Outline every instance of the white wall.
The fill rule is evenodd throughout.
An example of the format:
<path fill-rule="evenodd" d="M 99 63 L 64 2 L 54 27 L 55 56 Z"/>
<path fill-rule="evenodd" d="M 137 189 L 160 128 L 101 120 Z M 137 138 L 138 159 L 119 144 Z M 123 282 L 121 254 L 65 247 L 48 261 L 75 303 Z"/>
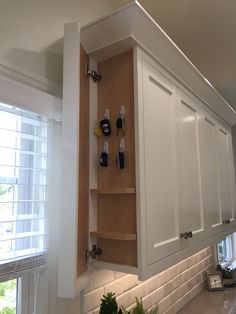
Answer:
<path fill-rule="evenodd" d="M 1 40 L 0 51 L 0 65 L 1 59 L 36 73 L 50 80 L 61 84 L 62 80 L 62 54 L 63 40 L 62 42 L 64 23 L 73 22 L 79 21 L 83 25 L 90 21 L 111 11 L 113 7 L 105 0 L 23 0 L 17 1 L 9 0 L 0 0 L 0 36 Z"/>
<path fill-rule="evenodd" d="M 27 75 L 31 72 L 62 85 L 62 60 L 64 23 L 79 21 L 83 25 L 96 18 L 109 12 L 114 8 L 105 0 L 22 0 L 18 1 L 8 0 L 0 0 L 0 36 L 1 40 L 0 51 L 0 64 L 7 65 L 18 70 L 27 71 Z M 53 244 L 50 249 L 49 264 L 49 269 L 40 274 L 37 292 L 37 314 L 79 314 L 81 305 L 80 296 L 73 300 L 65 300 L 57 298 L 57 239 L 58 218 L 55 212 L 53 229 L 53 233 L 51 229 L 51 239 Z"/>

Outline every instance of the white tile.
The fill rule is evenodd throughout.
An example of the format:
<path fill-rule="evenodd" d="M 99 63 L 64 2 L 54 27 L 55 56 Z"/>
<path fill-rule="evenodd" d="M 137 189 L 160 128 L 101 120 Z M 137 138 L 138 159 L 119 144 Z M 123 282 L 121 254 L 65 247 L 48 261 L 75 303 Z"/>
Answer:
<path fill-rule="evenodd" d="M 168 295 L 169 294 L 173 291 L 174 287 L 173 281 L 171 281 L 167 282 L 163 287 L 164 293 L 164 295 Z"/>
<path fill-rule="evenodd" d="M 104 288 L 105 294 L 109 292 L 114 292 L 117 296 L 122 294 L 124 292 L 123 281 L 124 280 L 118 279 L 116 280 L 115 280 L 111 282 L 104 286 Z"/>
<path fill-rule="evenodd" d="M 86 287 L 83 292 L 85 293 L 83 294 L 85 294 L 93 290 L 94 290 L 95 286 L 94 288 L 94 278 L 95 277 L 91 276 L 91 279 Z"/>
<path fill-rule="evenodd" d="M 163 299 L 158 303 L 158 307 L 160 314 L 167 310 L 171 305 L 171 301 L 170 296 L 167 296 L 167 297 Z"/>
<path fill-rule="evenodd" d="M 131 293 L 133 301 L 136 297 L 139 299 L 144 297 L 145 295 L 144 285 L 143 283 L 141 284 L 136 287 L 131 289 Z"/>
<path fill-rule="evenodd" d="M 174 278 L 173 283 L 173 285 L 174 289 L 175 289 L 181 285 L 182 283 L 182 274 L 179 274 L 178 276 Z"/>
<path fill-rule="evenodd" d="M 99 270 L 98 272 L 97 270 L 94 276 L 94 288 L 97 288 L 103 286 L 109 282 L 113 281 L 114 279 L 114 271 L 103 270 Z"/>
<path fill-rule="evenodd" d="M 118 279 L 126 275 L 126 273 L 118 272 L 114 272 L 114 278 L 117 279 Z"/>
<path fill-rule="evenodd" d="M 88 293 L 84 295 L 83 299 L 84 305 L 83 312 L 86 313 L 93 310 L 98 307 L 100 306 L 102 297 L 103 297 L 104 292 L 104 288 L 103 287 L 99 287 L 101 288 L 96 289 L 91 292 Z"/>
<path fill-rule="evenodd" d="M 138 277 L 135 275 L 127 275 L 123 277 L 119 280 L 122 280 L 123 290 L 124 291 L 126 291 L 138 285 L 139 284 Z"/>
<path fill-rule="evenodd" d="M 127 292 L 121 295 L 117 298 L 117 300 L 119 307 L 127 308 L 128 307 L 133 304 L 135 300 L 132 299 L 132 296 L 130 291 Z"/>
<path fill-rule="evenodd" d="M 148 295 L 149 294 L 160 286 L 158 283 L 158 280 L 157 275 L 156 277 L 152 277 L 152 278 L 148 280 L 143 282 L 144 286 L 144 291 L 145 295 Z"/>

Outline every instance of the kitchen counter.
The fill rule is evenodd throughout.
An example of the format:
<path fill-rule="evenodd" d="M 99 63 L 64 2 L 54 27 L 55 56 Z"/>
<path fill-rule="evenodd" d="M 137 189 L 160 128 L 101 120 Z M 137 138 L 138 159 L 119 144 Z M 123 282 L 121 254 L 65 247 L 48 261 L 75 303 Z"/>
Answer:
<path fill-rule="evenodd" d="M 204 290 L 189 303 L 180 311 L 179 310 L 178 314 L 236 314 L 236 288 L 228 288 L 223 291 L 210 291 Z"/>

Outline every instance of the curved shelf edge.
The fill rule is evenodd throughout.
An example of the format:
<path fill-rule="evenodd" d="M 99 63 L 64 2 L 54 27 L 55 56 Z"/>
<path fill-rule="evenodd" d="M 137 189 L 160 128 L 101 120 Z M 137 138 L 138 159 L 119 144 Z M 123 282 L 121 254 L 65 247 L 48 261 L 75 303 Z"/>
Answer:
<path fill-rule="evenodd" d="M 129 187 L 125 188 L 125 187 L 123 188 L 94 188 L 90 189 L 90 191 L 98 194 L 135 194 L 136 192 L 135 188 L 133 187 Z"/>
<path fill-rule="evenodd" d="M 129 241 L 133 241 L 137 239 L 137 237 L 136 233 L 117 233 L 113 232 L 95 231 L 91 231 L 90 234 L 93 237 L 104 239 L 116 240 Z"/>

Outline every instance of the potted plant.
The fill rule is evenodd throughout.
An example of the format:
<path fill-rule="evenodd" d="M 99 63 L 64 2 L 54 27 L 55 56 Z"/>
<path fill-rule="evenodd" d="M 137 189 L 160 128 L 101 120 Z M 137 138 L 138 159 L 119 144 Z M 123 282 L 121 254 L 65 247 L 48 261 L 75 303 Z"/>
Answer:
<path fill-rule="evenodd" d="M 101 303 L 100 307 L 99 314 L 122 314 L 122 310 L 118 308 L 117 302 L 116 299 L 115 293 L 109 292 L 105 295 L 104 294 L 102 300 L 101 298 Z"/>

